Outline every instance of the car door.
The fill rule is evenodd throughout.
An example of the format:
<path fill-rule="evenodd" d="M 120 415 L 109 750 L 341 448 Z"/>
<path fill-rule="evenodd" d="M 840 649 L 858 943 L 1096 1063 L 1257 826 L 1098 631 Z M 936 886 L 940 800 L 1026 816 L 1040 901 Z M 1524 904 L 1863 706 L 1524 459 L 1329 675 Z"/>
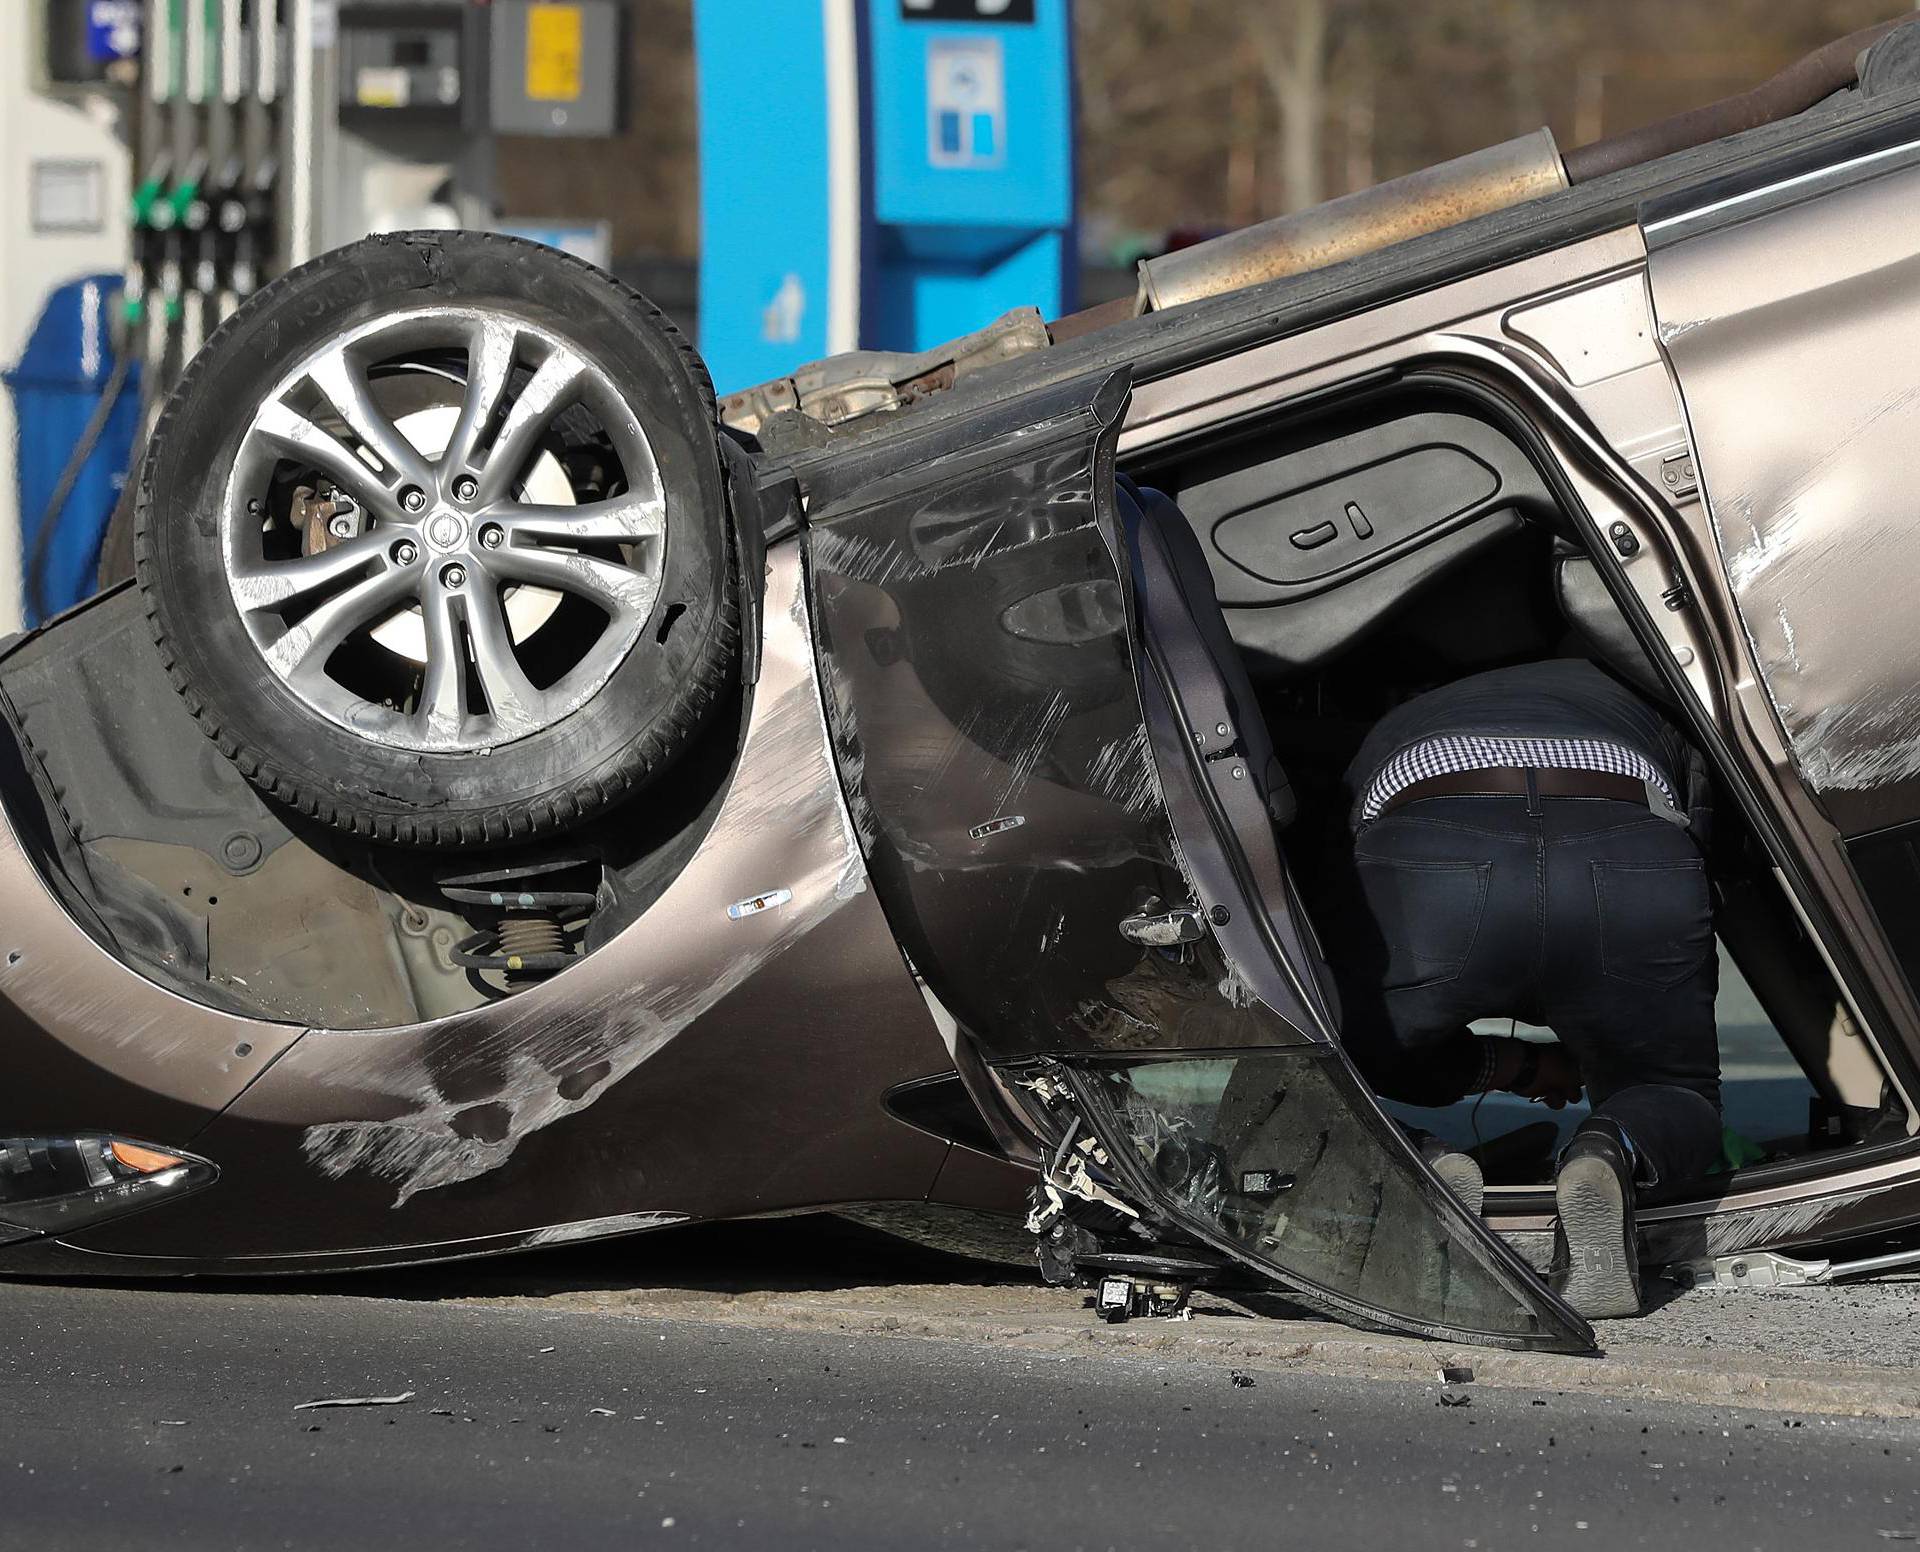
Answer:
<path fill-rule="evenodd" d="M 1515 1347 L 1588 1350 L 1592 1332 L 1439 1184 L 1357 1078 L 1339 1045 L 1336 1010 L 1266 813 L 1275 790 L 1248 766 L 1260 711 L 1210 660 L 1206 631 L 1191 620 L 1178 578 L 1164 574 L 1140 498 L 1116 485 L 1112 456 L 1129 389 L 1118 373 L 916 419 L 808 470 L 808 564 L 827 713 L 848 806 L 875 888 L 901 945 L 970 1048 L 1027 1107 L 1026 1120 L 1049 1152 L 1048 1182 L 1114 1213 L 1132 1239 L 1204 1247 L 1253 1271 L 1294 1300 L 1359 1325 Z"/>
<path fill-rule="evenodd" d="M 1655 221 L 1648 276 L 1660 335 L 1680 385 L 1722 569 L 1794 771 L 1833 827 L 1910 987 L 1920 988 L 1920 622 L 1920 546 L 1913 541 L 1914 492 L 1920 479 L 1920 171 L 1908 147 L 1903 167 L 1882 157 L 1790 178 Z"/>

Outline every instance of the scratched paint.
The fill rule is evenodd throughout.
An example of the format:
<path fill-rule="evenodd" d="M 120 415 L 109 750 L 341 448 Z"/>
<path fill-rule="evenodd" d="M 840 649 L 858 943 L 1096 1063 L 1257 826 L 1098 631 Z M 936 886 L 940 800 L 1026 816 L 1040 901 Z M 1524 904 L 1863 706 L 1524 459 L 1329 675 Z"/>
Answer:
<path fill-rule="evenodd" d="M 1035 434 L 985 447 L 961 469 L 909 463 L 810 513 L 809 556 L 834 747 L 882 903 L 934 994 L 990 1059 L 1061 1049 L 1137 1049 L 1196 1041 L 1237 1043 L 1260 1028 L 1219 996 L 1220 965 L 1210 946 L 1184 961 L 1146 954 L 1117 931 L 1129 901 L 1188 899 L 1145 730 L 1114 555 L 1100 529 L 1095 493 L 1099 428 L 1080 419 L 1065 442 Z"/>
<path fill-rule="evenodd" d="M 1911 364 L 1920 357 L 1920 173 L 1909 168 L 1671 245 L 1650 257 L 1649 272 L 1661 342 L 1680 381 L 1715 538 L 1756 664 L 1797 769 L 1846 834 L 1879 827 L 1920 814 L 1920 546 L 1912 541 L 1914 498 L 1920 490 L 1920 387 Z"/>
<path fill-rule="evenodd" d="M 738 771 L 707 842 L 665 895 L 626 932 L 654 938 L 655 978 L 636 986 L 594 958 L 508 1001 L 442 1022 L 424 1039 L 327 1035 L 334 1057 L 315 1081 L 353 1094 L 356 1109 L 379 1112 L 369 1096 L 384 1096 L 392 1112 L 379 1119 L 332 1120 L 308 1126 L 301 1137 L 304 1157 L 328 1179 L 362 1173 L 393 1184 L 397 1208 L 419 1194 L 482 1177 L 507 1163 L 528 1137 L 589 1108 L 868 888 L 854 829 L 834 776 L 797 558 L 789 551 L 774 571 L 787 596 L 770 587 L 766 662 Z M 778 882 L 793 898 L 779 908 L 728 924 L 726 907 L 768 886 L 765 869 L 773 856 L 790 858 L 792 870 Z M 705 935 L 671 930 L 686 919 L 716 923 L 731 935 L 726 956 L 714 957 Z"/>
<path fill-rule="evenodd" d="M 670 1212 L 641 1212 L 597 1218 L 550 1226 L 533 1231 L 522 1243 L 528 1248 L 532 1248 L 599 1238 L 666 1227 L 688 1221 L 689 1214 Z"/>
<path fill-rule="evenodd" d="M 1874 1192 L 1856 1192 L 1789 1202 L 1769 1207 L 1714 1214 L 1704 1224 L 1705 1250 L 1710 1257 L 1758 1248 L 1786 1248 L 1818 1237 L 1829 1220 L 1872 1199 Z"/>
<path fill-rule="evenodd" d="M 1130 814 L 1146 818 L 1162 808 L 1164 800 L 1145 727 L 1141 725 L 1099 747 L 1088 767 L 1088 787 L 1117 804 Z"/>

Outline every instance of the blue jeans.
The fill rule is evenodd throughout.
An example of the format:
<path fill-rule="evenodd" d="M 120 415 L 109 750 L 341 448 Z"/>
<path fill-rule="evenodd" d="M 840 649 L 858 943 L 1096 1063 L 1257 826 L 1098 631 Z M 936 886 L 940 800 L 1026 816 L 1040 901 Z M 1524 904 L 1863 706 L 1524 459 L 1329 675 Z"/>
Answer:
<path fill-rule="evenodd" d="M 1479 1046 L 1465 1026 L 1474 1019 L 1509 1017 L 1551 1028 L 1580 1066 L 1594 1114 L 1618 1122 L 1635 1146 L 1642 1184 L 1676 1184 L 1705 1174 L 1720 1153 L 1719 1061 L 1714 1016 L 1718 969 L 1704 861 L 1686 831 L 1636 805 L 1609 800 L 1534 796 L 1424 798 L 1362 828 L 1355 852 L 1363 921 L 1345 992 L 1348 1049 L 1379 1093 L 1411 1104 L 1444 1105 L 1463 1097 L 1478 1071 Z"/>

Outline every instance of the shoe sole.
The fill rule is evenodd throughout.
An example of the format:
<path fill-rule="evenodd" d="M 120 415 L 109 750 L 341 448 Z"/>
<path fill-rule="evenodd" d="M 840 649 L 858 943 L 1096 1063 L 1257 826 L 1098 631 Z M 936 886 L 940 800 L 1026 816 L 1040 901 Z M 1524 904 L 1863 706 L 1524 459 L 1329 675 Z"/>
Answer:
<path fill-rule="evenodd" d="M 1444 1154 L 1432 1162 L 1434 1174 L 1459 1198 L 1470 1214 L 1477 1218 L 1482 1215 L 1485 1190 L 1484 1175 L 1478 1163 L 1467 1154 L 1455 1152 Z"/>
<path fill-rule="evenodd" d="M 1589 1158 L 1571 1160 L 1560 1172 L 1556 1182 L 1557 1209 L 1570 1263 L 1561 1296 L 1578 1312 L 1588 1319 L 1627 1318 L 1642 1313 L 1637 1266 L 1626 1248 L 1626 1203 L 1619 1177 L 1603 1159 Z"/>

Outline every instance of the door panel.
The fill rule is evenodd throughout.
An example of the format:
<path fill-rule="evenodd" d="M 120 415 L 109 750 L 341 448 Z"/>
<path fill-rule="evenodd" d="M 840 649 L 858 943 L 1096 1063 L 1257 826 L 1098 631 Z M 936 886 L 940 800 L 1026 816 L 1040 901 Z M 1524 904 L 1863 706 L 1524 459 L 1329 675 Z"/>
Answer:
<path fill-rule="evenodd" d="M 1920 580 L 1920 545 L 1912 540 L 1920 474 L 1920 170 L 1904 170 L 1678 242 L 1651 255 L 1649 273 L 1659 332 L 1680 382 L 1722 563 L 1798 772 L 1845 835 L 1853 836 L 1920 818 Z"/>
<path fill-rule="evenodd" d="M 1670 244 L 1649 258 L 1650 285 L 1662 339 L 1679 379 L 1720 561 L 1796 772 L 1843 838 L 1846 857 L 1909 986 L 1920 989 L 1920 869 L 1914 862 L 1920 817 L 1920 545 L 1914 538 L 1920 467 L 1920 169 L 1905 169 Z"/>
<path fill-rule="evenodd" d="M 1089 402 L 1085 387 L 1028 407 L 1020 427 L 976 426 L 943 456 L 915 457 L 810 510 L 809 556 L 829 714 L 850 806 L 879 895 L 917 968 L 988 1060 L 1168 1047 L 1265 1044 L 1286 1035 L 1218 994 L 1226 971 L 1209 939 L 1176 956 L 1128 941 L 1117 930 L 1121 918 L 1187 899 L 1141 718 L 1115 562 L 1096 518 L 1095 487 L 1110 478 L 1111 425 L 1122 399 Z"/>
<path fill-rule="evenodd" d="M 1059 1191 L 1113 1203 L 1173 1244 L 1205 1243 L 1252 1266 L 1292 1299 L 1358 1324 L 1507 1345 L 1585 1350 L 1592 1335 L 1447 1193 L 1378 1110 L 1335 1045 L 1312 940 L 1272 842 L 1251 862 L 1231 835 L 1251 783 L 1232 784 L 1228 719 L 1210 713 L 1196 759 L 1220 755 L 1217 788 L 1169 737 L 1207 696 L 1163 679 L 1136 635 L 1134 573 L 1116 516 L 1112 455 L 1127 384 L 1119 377 L 1049 389 L 918 436 L 911 430 L 826 471 L 810 490 L 807 544 L 823 689 L 840 775 L 876 892 L 910 958 L 975 1050 L 1036 1101 L 1028 1115 L 1050 1155 L 1047 1178 Z M 1232 1202 L 1202 1202 L 1161 1172 L 1169 1136 L 1193 1143 L 1198 1165 L 1232 1174 Z M 1169 1093 L 1154 1088 L 1154 1075 L 1203 1072 L 1213 1079 Z M 1201 1051 L 1208 1062 L 1149 1060 Z"/>

